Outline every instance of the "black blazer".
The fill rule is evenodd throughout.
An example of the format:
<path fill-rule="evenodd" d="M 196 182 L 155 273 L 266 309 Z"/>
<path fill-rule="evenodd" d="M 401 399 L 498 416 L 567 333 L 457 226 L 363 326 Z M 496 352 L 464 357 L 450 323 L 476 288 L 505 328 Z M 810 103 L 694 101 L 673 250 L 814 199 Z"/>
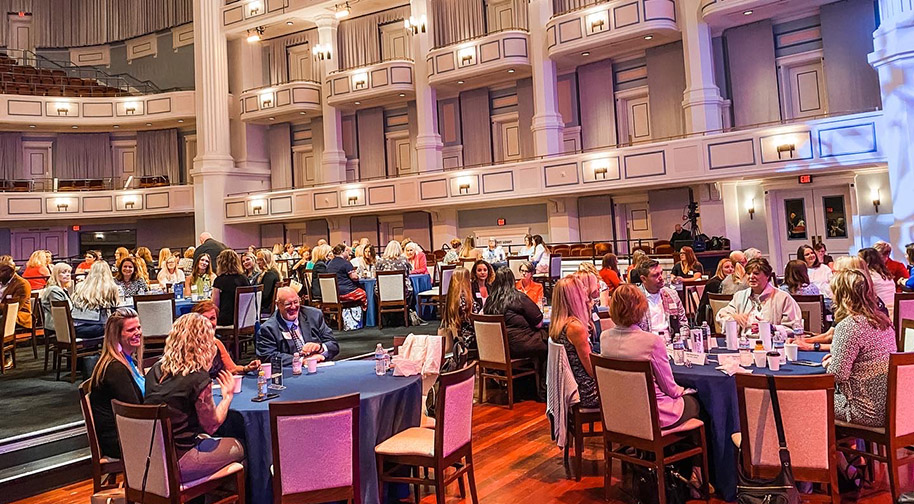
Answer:
<path fill-rule="evenodd" d="M 121 458 L 121 454 L 111 401 L 115 399 L 128 404 L 143 404 L 143 394 L 134 380 L 129 369 L 123 364 L 115 360 L 109 364 L 100 383 L 91 389 L 90 404 L 92 409 L 96 432 L 102 454 L 110 457 Z M 103 370 L 95 370 L 99 372 Z"/>
<path fill-rule="evenodd" d="M 281 357 L 284 365 L 290 365 L 294 351 L 291 340 L 288 336 L 288 327 L 279 310 L 276 310 L 270 318 L 262 325 L 255 343 L 256 355 L 265 362 L 269 362 L 273 357 Z M 322 344 L 326 349 L 322 354 L 326 360 L 332 360 L 339 352 L 339 345 L 335 339 L 332 330 L 326 325 L 322 312 L 316 308 L 303 306 L 299 310 L 298 325 L 305 343 L 312 342 Z"/>

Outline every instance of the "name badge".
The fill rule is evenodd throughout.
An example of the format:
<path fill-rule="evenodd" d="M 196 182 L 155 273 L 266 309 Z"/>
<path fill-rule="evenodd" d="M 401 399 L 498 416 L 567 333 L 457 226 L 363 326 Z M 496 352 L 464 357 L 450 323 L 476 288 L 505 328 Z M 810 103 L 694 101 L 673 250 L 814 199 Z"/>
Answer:
<path fill-rule="evenodd" d="M 707 354 L 703 353 L 689 352 L 685 352 L 685 359 L 689 362 L 694 365 L 705 365 L 707 360 Z"/>
<path fill-rule="evenodd" d="M 283 339 L 287 340 L 291 340 L 292 338 L 291 333 L 289 332 L 282 332 L 282 335 Z"/>

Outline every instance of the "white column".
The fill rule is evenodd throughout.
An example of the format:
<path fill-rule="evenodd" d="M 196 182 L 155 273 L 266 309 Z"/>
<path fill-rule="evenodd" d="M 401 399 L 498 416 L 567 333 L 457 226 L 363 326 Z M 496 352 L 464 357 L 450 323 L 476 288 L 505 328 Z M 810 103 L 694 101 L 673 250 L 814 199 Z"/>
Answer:
<path fill-rule="evenodd" d="M 868 57 L 870 63 L 879 73 L 883 115 L 879 132 L 879 140 L 888 160 L 888 170 L 893 203 L 894 223 L 890 228 L 890 240 L 896 250 L 904 250 L 905 245 L 914 241 L 914 200 L 911 196 L 914 185 L 914 149 L 910 149 L 911 140 L 914 136 L 914 101 L 910 100 L 914 93 L 914 6 L 909 2 L 895 2 L 880 0 L 879 5 L 881 24 L 874 33 L 874 50 Z"/>
<path fill-rule="evenodd" d="M 411 16 L 419 22 L 424 15 L 427 20 L 425 33 L 421 31 L 412 36 L 412 57 L 414 61 L 414 76 L 416 88 L 417 134 L 415 143 L 419 172 L 441 171 L 443 166 L 441 150 L 443 146 L 438 130 L 437 117 L 437 100 L 436 91 L 429 85 L 427 56 L 432 47 L 433 35 L 430 8 L 430 0 L 410 0 Z"/>
<path fill-rule="evenodd" d="M 568 197 L 566 198 L 550 198 L 548 201 L 548 215 L 549 237 L 548 241 L 554 243 L 563 242 L 576 242 L 580 241 L 580 228 L 578 214 L 577 197 Z"/>
<path fill-rule="evenodd" d="M 340 111 L 326 104 L 326 97 L 329 93 L 325 91 L 322 98 L 322 113 L 324 149 L 321 156 L 321 170 L 317 177 L 319 183 L 337 183 L 346 181 L 346 156 L 342 146 L 341 117 Z M 324 86 L 330 85 L 326 82 L 327 75 L 339 69 L 339 59 L 337 37 L 337 33 L 339 21 L 332 15 L 322 15 L 315 19 L 318 30 L 319 45 L 323 48 L 330 48 L 332 58 L 323 60 L 315 59 L 315 62 L 321 65 L 321 79 Z"/>
<path fill-rule="evenodd" d="M 539 156 L 564 152 L 562 131 L 564 126 L 563 120 L 558 110 L 556 75 L 556 64 L 548 57 L 547 48 L 546 25 L 553 13 L 552 0 L 530 0 L 528 21 L 531 45 L 530 49 L 534 91 L 534 114 L 531 128 L 534 134 L 535 154 Z"/>
<path fill-rule="evenodd" d="M 267 126 L 242 122 L 241 117 L 240 97 L 244 91 L 261 87 L 266 84 L 263 79 L 263 47 L 261 42 L 249 42 L 242 38 L 230 40 L 228 47 L 229 69 L 229 90 L 232 94 L 236 106 L 232 107 L 230 118 L 231 152 L 239 171 L 247 172 L 254 176 L 259 175 L 265 178 L 270 177 L 270 166 L 268 150 Z"/>
<path fill-rule="evenodd" d="M 702 19 L 699 7 L 699 0 L 680 0 L 679 4 L 679 20 L 682 37 L 686 79 L 686 87 L 682 104 L 685 114 L 687 133 L 717 130 L 721 129 L 721 109 L 722 99 L 714 79 L 713 56 L 710 27 Z"/>
<path fill-rule="evenodd" d="M 229 101 L 226 39 L 222 31 L 222 20 L 221 3 L 208 0 L 194 0 L 194 20 L 195 98 L 197 154 L 193 161 L 192 177 L 194 186 L 195 204 L 195 227 L 197 234 L 207 230 L 220 240 L 224 234 L 224 204 L 227 180 L 234 170 L 234 161 L 231 155 L 229 120 Z"/>

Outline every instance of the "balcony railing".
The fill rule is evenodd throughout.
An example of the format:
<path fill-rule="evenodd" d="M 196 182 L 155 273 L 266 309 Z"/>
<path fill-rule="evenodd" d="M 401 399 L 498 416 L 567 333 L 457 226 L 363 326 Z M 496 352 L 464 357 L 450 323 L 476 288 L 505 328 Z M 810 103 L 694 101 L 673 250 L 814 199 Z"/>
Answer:
<path fill-rule="evenodd" d="M 381 106 L 397 102 L 404 102 L 415 97 L 414 65 L 412 60 L 399 59 L 384 61 L 370 65 L 332 72 L 325 79 L 328 105 L 345 108 Z"/>
<path fill-rule="evenodd" d="M 462 86 L 490 85 L 505 81 L 515 80 L 528 76 L 530 72 L 529 34 L 526 30 L 510 29 L 489 34 L 469 40 L 453 44 L 430 51 L 427 58 L 430 85 L 440 87 L 450 87 L 458 89 Z"/>
<path fill-rule="evenodd" d="M 193 186 L 181 185 L 128 189 L 113 189 L 109 180 L 102 182 L 108 186 L 99 190 L 76 191 L 53 191 L 49 188 L 43 191 L 27 192 L 0 192 L 0 218 L 23 221 L 57 219 L 65 219 L 70 220 L 77 217 L 91 218 L 190 213 L 194 210 Z"/>
<path fill-rule="evenodd" d="M 281 84 L 248 90 L 242 93 L 240 99 L 241 121 L 267 124 L 297 119 L 301 116 L 316 117 L 321 115 L 321 86 L 319 82 L 307 80 L 297 80 Z"/>

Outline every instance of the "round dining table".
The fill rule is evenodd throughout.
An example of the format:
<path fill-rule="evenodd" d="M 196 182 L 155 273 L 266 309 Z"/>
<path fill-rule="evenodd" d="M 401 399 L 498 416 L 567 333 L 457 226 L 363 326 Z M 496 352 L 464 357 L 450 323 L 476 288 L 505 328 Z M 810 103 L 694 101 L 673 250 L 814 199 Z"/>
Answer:
<path fill-rule="evenodd" d="M 269 409 L 269 403 L 279 401 L 299 401 L 323 399 L 355 393 L 360 393 L 359 430 L 359 464 L 361 503 L 376 504 L 382 502 L 379 498 L 375 446 L 398 432 L 420 425 L 421 391 L 421 376 L 404 377 L 376 376 L 374 361 L 340 361 L 320 365 L 315 374 L 292 375 L 290 367 L 283 370 L 283 383 L 285 387 L 277 398 L 262 402 L 253 402 L 256 392 L 256 377 L 244 376 L 241 393 L 234 395 L 230 409 L 241 414 L 244 423 L 248 496 L 253 504 L 272 504 L 272 485 L 270 468 L 273 463 Z M 318 464 L 320 460 L 300 462 Z"/>
<path fill-rule="evenodd" d="M 733 502 L 736 497 L 737 474 L 736 463 L 736 448 L 731 440 L 731 434 L 740 431 L 739 413 L 735 377 L 716 369 L 718 365 L 714 354 L 723 353 L 735 353 L 714 349 L 705 366 L 694 365 L 690 367 L 672 365 L 675 381 L 681 386 L 697 390 L 697 397 L 703 409 L 709 455 L 709 468 L 711 475 L 711 482 L 722 499 Z M 785 376 L 812 375 L 825 373 L 825 369 L 820 366 L 812 367 L 789 362 L 776 371 L 752 366 L 747 367 L 754 374 Z M 799 351 L 798 359 L 819 363 L 826 352 L 807 352 Z"/>

